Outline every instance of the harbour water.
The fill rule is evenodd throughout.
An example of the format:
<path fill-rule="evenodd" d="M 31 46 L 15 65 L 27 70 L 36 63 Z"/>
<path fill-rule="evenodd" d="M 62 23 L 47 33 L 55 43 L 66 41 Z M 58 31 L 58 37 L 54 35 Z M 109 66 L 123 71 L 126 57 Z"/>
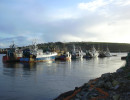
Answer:
<path fill-rule="evenodd" d="M 3 63 L 2 60 L 2 53 L 0 56 L 0 100 L 52 100 L 62 93 L 66 92 L 67 91 L 72 90 L 76 87 L 80 86 L 87 82 L 91 79 L 102 76 L 101 75 L 101 74 L 110 72 L 114 72 L 119 68 L 124 65 L 125 65 L 125 61 L 121 60 L 121 56 L 125 56 L 128 54 L 126 53 L 117 53 L 116 52 L 117 56 L 102 58 L 88 59 L 72 60 L 71 62 L 63 61 L 56 61 L 52 63 L 45 63 L 41 62 L 35 63 Z"/>

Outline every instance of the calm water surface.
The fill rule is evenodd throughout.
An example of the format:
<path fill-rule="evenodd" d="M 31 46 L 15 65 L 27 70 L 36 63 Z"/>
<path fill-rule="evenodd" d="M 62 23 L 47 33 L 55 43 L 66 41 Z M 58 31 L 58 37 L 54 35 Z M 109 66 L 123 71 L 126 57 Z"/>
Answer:
<path fill-rule="evenodd" d="M 126 62 L 121 60 L 121 56 L 125 56 L 127 54 L 125 53 L 118 53 L 117 56 L 110 57 L 106 58 L 99 58 L 87 60 L 86 59 L 78 60 L 74 60 L 70 62 L 64 62 L 58 61 L 51 63 L 41 63 L 43 62 L 35 63 L 2 63 L 2 56 L 4 55 L 0 55 L 0 100 L 52 100 L 58 96 L 59 94 L 73 89 L 77 86 L 81 86 L 82 85 L 90 79 L 94 78 L 99 77 L 104 73 L 111 72 L 115 72 L 117 69 L 125 64 L 125 63 Z"/>

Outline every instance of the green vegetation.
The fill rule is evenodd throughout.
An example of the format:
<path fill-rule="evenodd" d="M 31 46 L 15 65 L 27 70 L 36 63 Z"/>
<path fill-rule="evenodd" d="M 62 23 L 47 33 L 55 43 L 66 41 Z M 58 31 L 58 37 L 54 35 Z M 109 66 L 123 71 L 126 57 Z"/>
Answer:
<path fill-rule="evenodd" d="M 38 46 L 39 48 L 45 50 L 49 49 L 52 50 L 52 49 L 55 50 L 53 49 L 58 50 L 66 50 L 71 51 L 73 47 L 74 44 L 76 46 L 74 47 L 80 48 L 84 51 L 88 50 L 93 46 L 95 46 L 96 49 L 101 50 L 106 50 L 107 46 L 109 48 L 111 52 L 129 52 L 130 50 L 130 44 L 126 43 L 114 43 L 100 42 L 64 42 L 66 43 L 60 42 L 48 42 L 50 43 L 46 43 L 38 44 Z"/>
<path fill-rule="evenodd" d="M 72 51 L 73 47 L 74 44 L 76 48 L 81 48 L 83 51 L 90 50 L 93 45 L 97 50 L 106 50 L 107 46 L 109 48 L 111 52 L 130 52 L 130 44 L 126 43 L 118 43 L 102 42 L 64 42 L 66 43 L 60 42 L 51 42 L 47 43 L 44 43 L 38 44 L 38 48 L 41 49 L 43 49 L 45 51 L 51 50 L 52 51 L 58 51 L 63 50 Z M 29 48 L 29 46 L 25 46 L 27 47 L 19 47 L 20 49 L 23 48 Z M 0 53 L 3 53 L 1 50 Z M 6 49 L 5 50 L 6 52 Z"/>

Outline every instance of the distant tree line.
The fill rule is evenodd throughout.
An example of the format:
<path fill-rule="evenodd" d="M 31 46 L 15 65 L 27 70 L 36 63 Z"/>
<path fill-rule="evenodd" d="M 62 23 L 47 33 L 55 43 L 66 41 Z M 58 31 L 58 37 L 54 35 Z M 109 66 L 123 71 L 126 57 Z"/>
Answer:
<path fill-rule="evenodd" d="M 109 48 L 111 52 L 130 52 L 130 44 L 128 43 L 117 43 L 101 42 L 64 42 L 66 43 L 60 42 L 50 42 L 46 43 L 43 43 L 37 44 L 39 49 L 43 49 L 43 51 L 72 51 L 73 49 L 73 45 L 77 48 L 83 49 L 81 50 L 83 51 L 90 50 L 92 47 L 93 45 L 96 49 L 97 50 L 106 50 L 107 46 Z M 23 47 L 19 47 L 17 48 L 22 49 L 29 48 L 31 45 Z M 0 51 L 0 53 L 6 53 L 7 49 L 8 49 L 10 48 L 6 48 L 3 52 L 1 48 Z"/>
<path fill-rule="evenodd" d="M 44 43 L 38 44 L 39 49 L 43 49 L 44 51 L 49 50 L 62 50 L 60 51 L 64 50 L 68 51 L 72 51 L 73 47 L 74 44 L 76 48 L 80 48 L 84 51 L 89 50 L 92 48 L 93 45 L 97 50 L 106 50 L 107 46 L 109 48 L 111 52 L 129 52 L 130 50 L 130 44 L 126 43 L 114 43 L 100 42 L 64 42 L 66 43 L 60 42 L 51 42 L 47 43 Z"/>

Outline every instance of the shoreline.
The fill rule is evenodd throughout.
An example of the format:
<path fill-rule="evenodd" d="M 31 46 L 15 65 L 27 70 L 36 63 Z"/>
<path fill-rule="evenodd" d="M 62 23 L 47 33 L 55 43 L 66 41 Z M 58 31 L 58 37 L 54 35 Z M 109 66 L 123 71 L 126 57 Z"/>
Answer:
<path fill-rule="evenodd" d="M 124 67 L 122 67 L 116 70 L 116 72 L 112 73 L 106 73 L 101 75 L 101 77 L 94 79 L 89 80 L 88 82 L 83 84 L 83 85 L 79 87 L 75 87 L 75 89 L 61 94 L 56 98 L 53 100 L 130 100 L 130 66 L 128 65 L 130 62 L 130 61 L 126 61 L 126 66 Z"/>

